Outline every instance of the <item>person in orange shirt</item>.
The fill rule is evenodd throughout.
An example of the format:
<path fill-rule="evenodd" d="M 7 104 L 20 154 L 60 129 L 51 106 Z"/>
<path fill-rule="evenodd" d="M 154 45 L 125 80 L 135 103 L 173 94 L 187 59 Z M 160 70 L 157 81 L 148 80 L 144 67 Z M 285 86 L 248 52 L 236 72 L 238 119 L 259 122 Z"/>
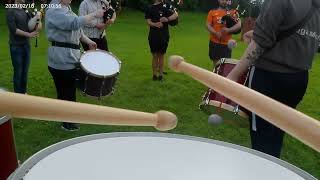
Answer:
<path fill-rule="evenodd" d="M 232 52 L 231 48 L 228 47 L 228 42 L 232 37 L 232 33 L 234 33 L 240 30 L 241 28 L 241 20 L 237 18 L 237 23 L 233 26 L 228 28 L 226 23 L 222 20 L 223 17 L 227 15 L 231 15 L 231 16 L 237 11 L 235 10 L 229 10 L 228 8 L 230 5 L 230 0 L 218 0 L 219 4 L 219 8 L 210 10 L 207 17 L 207 21 L 206 25 L 208 30 L 210 34 L 209 49 L 209 56 L 211 60 L 215 63 L 220 59 L 223 58 L 231 58 L 231 54 Z"/>

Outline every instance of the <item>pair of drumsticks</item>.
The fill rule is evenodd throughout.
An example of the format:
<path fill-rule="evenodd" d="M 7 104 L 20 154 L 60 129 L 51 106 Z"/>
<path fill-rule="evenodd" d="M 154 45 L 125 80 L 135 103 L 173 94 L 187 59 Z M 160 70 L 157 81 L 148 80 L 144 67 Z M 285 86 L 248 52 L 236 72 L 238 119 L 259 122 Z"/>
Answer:
<path fill-rule="evenodd" d="M 148 126 L 152 126 L 159 130 L 163 131 L 170 130 L 176 127 L 177 123 L 177 118 L 173 113 L 165 111 L 160 111 L 155 114 L 101 106 L 79 103 L 44 98 L 6 92 L 0 92 L 0 114 L 9 115 L 14 117 L 36 119 L 42 120 L 61 121 L 80 123 L 108 125 Z M 320 122 L 296 110 L 278 102 L 255 91 L 219 75 L 185 62 L 181 56 L 172 56 L 169 63 L 170 67 L 174 70 L 185 73 L 221 94 L 265 119 L 319 152 L 320 152 Z"/>

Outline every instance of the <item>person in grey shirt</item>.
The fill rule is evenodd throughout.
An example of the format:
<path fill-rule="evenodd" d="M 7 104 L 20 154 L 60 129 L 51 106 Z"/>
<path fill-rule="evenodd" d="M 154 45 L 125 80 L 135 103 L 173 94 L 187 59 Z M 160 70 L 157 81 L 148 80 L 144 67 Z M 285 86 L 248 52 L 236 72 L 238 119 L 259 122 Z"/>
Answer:
<path fill-rule="evenodd" d="M 106 17 L 96 18 L 94 19 L 94 23 L 89 25 L 85 25 L 83 28 L 84 34 L 90 38 L 92 40 L 97 43 L 97 47 L 102 50 L 109 51 L 107 40 L 105 35 L 105 31 L 106 27 L 107 27 L 114 23 L 116 19 L 116 13 L 109 4 L 106 0 L 85 0 L 81 2 L 79 9 L 79 15 L 82 16 L 89 14 L 98 10 L 104 9 L 109 15 Z M 88 50 L 89 48 L 86 44 L 82 44 L 84 50 Z"/>
<path fill-rule="evenodd" d="M 308 72 L 311 67 L 313 58 L 317 50 L 320 38 L 320 0 L 266 0 L 263 5 L 261 12 L 256 22 L 254 30 L 244 36 L 251 41 L 240 61 L 227 77 L 235 81 L 251 66 L 248 86 L 253 89 L 261 93 L 285 104 L 293 108 L 295 108 L 302 99 L 306 91 L 308 80 Z M 279 158 L 283 142 L 284 132 L 253 113 L 252 112 L 250 131 L 252 148 Z M 282 33 L 291 29 L 295 30 L 290 33 Z"/>
<path fill-rule="evenodd" d="M 45 28 L 47 37 L 51 44 L 48 50 L 48 68 L 53 78 L 56 88 L 58 99 L 72 101 L 76 101 L 76 87 L 75 83 L 76 67 L 81 55 L 80 48 L 80 41 L 87 44 L 90 49 L 96 49 L 96 43 L 89 39 L 83 32 L 81 28 L 92 23 L 92 20 L 103 16 L 104 10 L 99 10 L 87 15 L 78 17 L 72 10 L 70 6 L 72 0 L 52 0 L 50 7 L 56 7 L 54 8 L 50 8 L 46 10 L 45 21 Z M 67 130 L 77 130 L 78 128 L 75 124 L 69 123 L 63 123 L 63 128 Z"/>
<path fill-rule="evenodd" d="M 6 18 L 9 31 L 9 37 L 10 53 L 13 67 L 14 71 L 13 76 L 14 88 L 14 92 L 19 93 L 23 93 L 23 94 L 27 92 L 27 85 L 28 73 L 30 61 L 30 52 L 31 54 L 29 38 L 37 37 L 38 33 L 37 31 L 31 32 L 28 28 L 28 22 L 30 19 L 24 9 L 18 8 L 11 8 L 7 10 Z M 15 0 L 14 3 L 17 4 L 21 4 L 25 3 L 25 0 Z"/>

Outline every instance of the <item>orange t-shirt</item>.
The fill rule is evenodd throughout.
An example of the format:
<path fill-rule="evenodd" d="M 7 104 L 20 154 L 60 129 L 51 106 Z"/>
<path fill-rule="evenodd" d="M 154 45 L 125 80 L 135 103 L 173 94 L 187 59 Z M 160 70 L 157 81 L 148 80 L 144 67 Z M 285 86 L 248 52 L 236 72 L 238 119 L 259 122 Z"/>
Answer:
<path fill-rule="evenodd" d="M 221 22 L 221 18 L 226 15 L 227 15 L 227 10 L 223 9 L 216 9 L 214 10 L 210 10 L 207 17 L 207 23 L 210 24 L 213 29 L 218 32 L 222 30 L 222 28 L 226 27 L 226 25 Z M 226 45 L 228 42 L 232 37 L 232 35 L 228 33 L 222 33 L 221 39 L 212 34 L 210 34 L 210 40 L 215 43 L 222 44 Z"/>

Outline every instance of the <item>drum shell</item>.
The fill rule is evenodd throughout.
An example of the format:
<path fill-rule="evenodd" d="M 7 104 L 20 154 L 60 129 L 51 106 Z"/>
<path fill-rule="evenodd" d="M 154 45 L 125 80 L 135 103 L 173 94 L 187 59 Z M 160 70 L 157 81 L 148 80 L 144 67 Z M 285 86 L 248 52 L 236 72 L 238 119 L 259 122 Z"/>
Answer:
<path fill-rule="evenodd" d="M 100 97 L 108 95 L 112 93 L 113 92 L 113 88 L 116 82 L 118 73 L 112 76 L 106 77 L 101 77 L 91 74 L 80 67 L 78 70 L 78 78 L 77 86 L 81 91 L 87 95 L 95 97 Z"/>
<path fill-rule="evenodd" d="M 206 112 L 210 113 L 217 113 L 222 109 L 224 109 L 226 113 L 222 113 L 225 115 L 228 115 L 228 119 L 236 114 L 244 118 L 244 119 L 248 119 L 248 115 L 251 113 L 248 110 L 240 106 L 235 102 L 225 97 L 212 89 L 208 89 L 203 95 L 201 103 L 199 104 L 199 108 Z M 213 72 L 224 77 L 228 77 L 227 76 L 232 70 L 236 65 L 237 61 L 232 59 L 224 58 L 223 58 L 219 60 L 214 69 Z M 240 84 L 245 85 L 248 75 L 248 71 L 247 71 L 236 81 Z M 216 107 L 217 108 L 212 108 L 212 106 Z"/>
<path fill-rule="evenodd" d="M 230 59 L 221 59 L 217 65 L 214 70 L 214 74 L 215 73 L 224 77 L 227 77 L 228 75 L 236 65 L 236 62 Z M 230 105 L 235 106 L 238 104 L 226 98 L 220 94 L 216 92 L 212 92 L 214 93 L 211 93 L 209 99 L 213 99 L 217 101 L 225 103 Z M 240 84 L 244 85 L 246 81 L 247 77 L 248 71 L 242 75 L 238 80 L 237 82 Z"/>
<path fill-rule="evenodd" d="M 4 117 L 0 117 L 0 179 L 3 180 L 7 179 L 12 172 L 18 167 L 18 162 L 17 157 L 14 140 L 13 130 L 12 123 L 9 117 L 7 116 L 2 116 Z"/>

